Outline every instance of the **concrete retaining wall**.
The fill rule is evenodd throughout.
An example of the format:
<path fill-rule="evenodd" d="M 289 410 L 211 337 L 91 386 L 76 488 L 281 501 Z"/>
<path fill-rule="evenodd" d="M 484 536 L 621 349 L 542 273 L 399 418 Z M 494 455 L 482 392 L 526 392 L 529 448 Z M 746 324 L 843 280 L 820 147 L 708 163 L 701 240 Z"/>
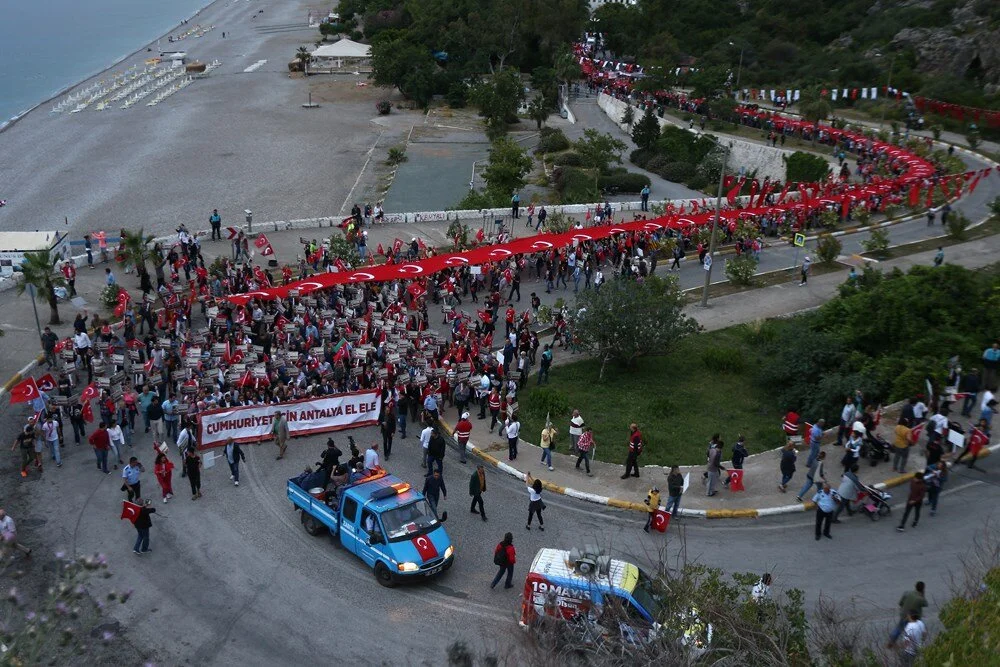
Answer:
<path fill-rule="evenodd" d="M 774 180 L 784 181 L 786 172 L 783 158 L 796 151 L 771 147 L 764 145 L 732 138 L 727 136 L 726 141 L 731 143 L 730 165 L 738 166 L 740 173 L 750 174 L 756 171 L 756 177 L 761 180 L 768 177 Z M 598 106 L 625 131 L 628 131 L 627 126 L 620 122 L 627 103 L 608 95 L 602 93 L 598 99 Z M 668 118 L 657 118 L 660 128 L 676 124 Z M 643 112 L 636 109 L 636 121 Z"/>

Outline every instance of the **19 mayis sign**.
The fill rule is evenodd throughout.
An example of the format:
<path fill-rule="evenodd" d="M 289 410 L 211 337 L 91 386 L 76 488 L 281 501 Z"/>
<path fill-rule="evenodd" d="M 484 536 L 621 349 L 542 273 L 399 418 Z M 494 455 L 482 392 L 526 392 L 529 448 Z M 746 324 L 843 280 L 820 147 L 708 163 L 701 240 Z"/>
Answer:
<path fill-rule="evenodd" d="M 230 437 L 239 442 L 250 442 L 270 438 L 276 413 L 281 412 L 287 420 L 289 433 L 292 437 L 376 424 L 378 417 L 378 392 L 370 391 L 319 397 L 289 403 L 247 406 L 211 411 L 199 415 L 200 429 L 200 447 L 209 447 L 221 445 Z"/>

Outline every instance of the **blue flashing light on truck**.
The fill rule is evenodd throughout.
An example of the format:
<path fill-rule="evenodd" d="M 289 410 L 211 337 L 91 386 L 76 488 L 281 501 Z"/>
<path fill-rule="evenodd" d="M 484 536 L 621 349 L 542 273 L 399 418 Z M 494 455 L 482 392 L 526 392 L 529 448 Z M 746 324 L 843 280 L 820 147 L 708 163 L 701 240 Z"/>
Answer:
<path fill-rule="evenodd" d="M 443 525 L 448 516 L 446 512 L 439 518 L 435 510 L 421 494 L 397 477 L 382 471 L 331 492 L 318 488 L 307 489 L 309 482 L 301 477 L 288 480 L 286 494 L 295 507 L 301 510 L 301 520 L 306 531 L 315 536 L 325 531 L 324 527 L 347 549 L 371 567 L 379 584 L 389 587 L 405 581 L 412 581 L 435 576 L 449 569 L 454 561 L 454 548 Z"/>

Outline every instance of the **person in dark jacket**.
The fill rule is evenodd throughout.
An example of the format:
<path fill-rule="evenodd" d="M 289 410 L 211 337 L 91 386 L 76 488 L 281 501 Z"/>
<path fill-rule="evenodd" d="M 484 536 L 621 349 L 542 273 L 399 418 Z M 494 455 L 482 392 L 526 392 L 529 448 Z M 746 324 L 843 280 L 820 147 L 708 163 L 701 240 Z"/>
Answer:
<path fill-rule="evenodd" d="M 428 471 L 430 471 L 436 462 L 438 472 L 442 472 L 443 468 L 443 461 L 446 450 L 446 442 L 437 429 L 435 428 L 430 437 L 427 453 L 428 459 Z"/>
<path fill-rule="evenodd" d="M 442 494 L 446 499 L 447 493 L 445 483 L 440 470 L 437 470 L 425 477 L 424 487 L 422 492 L 436 512 L 439 501 Z"/>
<path fill-rule="evenodd" d="M 684 477 L 678 466 L 672 466 L 671 471 L 667 478 L 668 490 L 668 501 L 665 509 L 673 516 L 676 516 L 679 509 L 679 505 L 684 488 Z"/>
<path fill-rule="evenodd" d="M 513 566 L 516 562 L 516 551 L 512 543 L 513 539 L 512 533 L 507 532 L 501 542 L 496 545 L 494 552 L 494 563 L 499 569 L 491 584 L 491 590 L 495 587 L 506 572 L 505 589 L 512 588 Z"/>
<path fill-rule="evenodd" d="M 137 503 L 141 507 L 138 515 L 134 523 L 137 533 L 137 537 L 133 551 L 136 555 L 152 552 L 149 546 L 149 536 L 151 525 L 151 514 L 156 512 L 155 508 L 151 507 L 151 500 L 144 500 L 137 499 Z"/>
<path fill-rule="evenodd" d="M 339 460 L 343 453 L 337 448 L 333 439 L 329 438 L 327 442 L 327 448 L 320 454 L 320 461 L 317 465 L 325 474 L 325 482 L 323 486 L 329 483 L 333 470 L 340 464 Z"/>
<path fill-rule="evenodd" d="M 184 462 L 184 466 L 192 491 L 192 500 L 196 500 L 202 496 L 201 491 L 201 478 L 200 478 L 202 463 L 201 457 L 199 456 L 195 447 L 190 447 L 185 450 Z"/>
<path fill-rule="evenodd" d="M 793 477 L 795 470 L 795 464 L 797 456 L 794 444 L 790 442 L 781 451 L 780 469 L 782 476 L 781 483 L 777 486 L 781 492 L 786 492 L 788 483 Z"/>
<path fill-rule="evenodd" d="M 914 512 L 914 520 L 910 527 L 915 528 L 918 524 L 921 510 L 927 490 L 927 485 L 925 481 L 923 472 L 915 472 L 911 481 L 909 492 L 903 516 L 900 523 L 897 527 L 897 532 L 903 532 L 905 529 L 905 524 L 911 512 Z"/>
<path fill-rule="evenodd" d="M 469 494 L 472 498 L 470 513 L 475 513 L 480 514 L 482 521 L 487 521 L 482 496 L 486 489 L 485 471 L 483 465 L 478 465 L 476 469 L 472 474 L 469 484 Z M 478 504 L 479 510 L 476 509 Z"/>
<path fill-rule="evenodd" d="M 239 444 L 231 437 L 227 439 L 224 449 L 224 453 L 232 474 L 230 478 L 233 481 L 235 486 L 239 486 L 239 465 L 241 461 L 245 461 L 246 457 Z"/>
<path fill-rule="evenodd" d="M 745 447 L 745 437 L 741 434 L 740 434 L 733 448 L 731 459 L 732 465 L 732 469 L 742 470 L 744 461 L 748 455 L 748 452 Z M 730 483 L 730 478 L 728 475 L 723 481 L 724 486 L 728 487 Z"/>

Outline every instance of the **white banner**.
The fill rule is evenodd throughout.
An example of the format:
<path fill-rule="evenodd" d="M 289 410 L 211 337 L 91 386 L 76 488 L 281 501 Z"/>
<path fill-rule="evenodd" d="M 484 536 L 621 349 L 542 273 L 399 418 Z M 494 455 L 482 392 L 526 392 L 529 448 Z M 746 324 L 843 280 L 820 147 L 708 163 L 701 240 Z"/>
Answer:
<path fill-rule="evenodd" d="M 199 447 L 204 448 L 222 445 L 230 437 L 239 442 L 246 442 L 270 439 L 273 421 L 278 411 L 286 416 L 290 437 L 376 424 L 378 417 L 378 391 L 369 391 L 320 397 L 288 403 L 240 407 L 216 410 L 199 415 L 200 431 Z"/>

